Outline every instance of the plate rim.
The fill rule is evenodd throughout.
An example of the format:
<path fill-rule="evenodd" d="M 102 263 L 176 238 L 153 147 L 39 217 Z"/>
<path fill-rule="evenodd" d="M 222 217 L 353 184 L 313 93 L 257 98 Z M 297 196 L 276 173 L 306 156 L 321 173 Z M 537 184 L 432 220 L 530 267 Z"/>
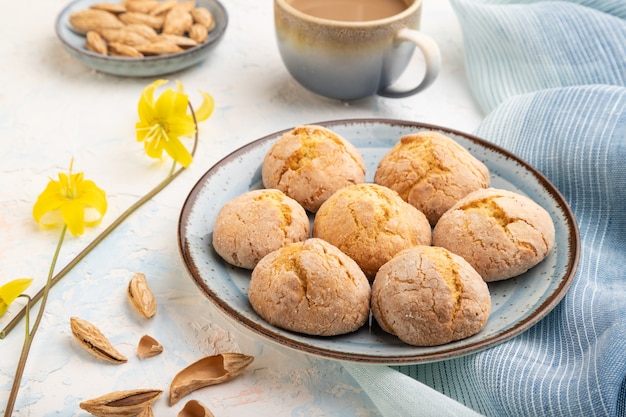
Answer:
<path fill-rule="evenodd" d="M 543 173 L 515 154 L 493 143 L 472 134 L 432 124 L 399 119 L 381 118 L 345 118 L 306 123 L 324 126 L 332 130 L 332 126 L 354 124 L 382 124 L 440 131 L 463 137 L 481 146 L 488 148 L 513 160 L 529 171 L 552 197 L 565 215 L 567 228 L 570 238 L 567 246 L 569 262 L 563 278 L 552 294 L 527 317 L 520 320 L 513 326 L 487 339 L 480 340 L 463 346 L 440 350 L 434 353 L 384 356 L 349 352 L 340 352 L 293 340 L 265 327 L 260 330 L 256 323 L 241 315 L 209 288 L 202 278 L 188 266 L 195 263 L 189 253 L 185 227 L 195 200 L 206 182 L 221 165 L 247 152 L 251 149 L 292 130 L 295 125 L 264 136 L 248 143 L 229 153 L 214 164 L 196 181 L 183 203 L 179 217 L 177 238 L 180 255 L 187 272 L 203 294 L 232 322 L 271 342 L 302 352 L 329 359 L 351 362 L 384 365 L 406 365 L 433 362 L 455 358 L 478 352 L 497 345 L 526 331 L 552 311 L 565 296 L 575 279 L 579 263 L 581 246 L 578 226 L 573 211 L 562 194 Z"/>
<path fill-rule="evenodd" d="M 206 49 L 217 44 L 223 38 L 229 22 L 229 18 L 227 10 L 220 0 L 204 0 L 214 4 L 221 12 L 224 18 L 222 25 L 216 25 L 216 31 L 212 38 L 199 45 L 174 54 L 149 56 L 141 58 L 129 58 L 107 55 L 102 55 L 84 48 L 79 48 L 75 46 L 62 34 L 61 27 L 67 24 L 69 28 L 69 11 L 75 7 L 78 3 L 85 3 L 89 5 L 98 3 L 98 0 L 74 0 L 69 3 L 59 12 L 55 21 L 55 32 L 64 47 L 71 51 L 76 56 L 82 56 L 90 60 L 102 63 L 105 66 L 112 63 L 130 68 L 140 68 L 143 62 L 153 63 L 164 62 L 169 62 L 175 59 L 180 59 L 190 56 L 198 55 L 197 59 L 190 60 L 188 63 L 176 65 L 177 69 L 171 70 L 166 72 L 150 71 L 136 75 L 140 77 L 147 76 L 152 76 L 181 70 L 193 65 L 203 58 L 198 56 Z M 108 69 L 102 69 L 87 63 L 81 59 L 80 62 L 96 70 L 120 76 L 123 73 L 118 71 L 113 72 Z"/>

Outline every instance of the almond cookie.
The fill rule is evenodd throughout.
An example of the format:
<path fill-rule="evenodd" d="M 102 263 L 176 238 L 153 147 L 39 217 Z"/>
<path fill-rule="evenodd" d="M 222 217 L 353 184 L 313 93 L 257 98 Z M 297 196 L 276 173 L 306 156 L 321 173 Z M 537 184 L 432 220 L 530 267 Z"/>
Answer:
<path fill-rule="evenodd" d="M 502 280 L 520 275 L 540 262 L 548 255 L 555 243 L 555 228 L 550 213 L 528 197 L 511 191 L 490 188 L 473 192 L 462 199 L 440 218 L 433 232 L 433 244 L 444 247 L 466 259 L 487 282 Z"/>
<path fill-rule="evenodd" d="M 371 291 L 369 282 L 356 263 L 334 246 L 320 239 L 311 238 L 303 242 L 290 244 L 269 254 L 261 260 L 253 271 L 248 292 L 249 301 L 256 312 L 271 324 L 284 329 L 305 334 L 321 336 L 330 336 L 348 333 L 357 330 L 366 322 L 369 316 Z"/>
<path fill-rule="evenodd" d="M 429 245 L 431 241 L 431 228 L 424 214 L 411 205 L 402 200 L 396 192 L 386 187 L 369 183 L 363 183 L 342 188 L 330 197 L 318 210 L 313 223 L 313 236 L 328 241 L 356 261 L 368 278 L 372 281 L 379 268 L 401 250 L 418 245 Z"/>
<path fill-rule="evenodd" d="M 302 241 L 309 237 L 310 227 L 310 222 L 304 208 L 279 190 L 267 189 L 248 191 L 226 203 L 220 210 L 215 221 L 212 241 L 214 249 L 226 262 L 239 267 L 253 269 L 260 259 L 269 253 L 289 243 Z"/>
<path fill-rule="evenodd" d="M 321 204 L 337 190 L 345 186 L 365 182 L 365 166 L 362 156 L 354 146 L 342 137 L 328 129 L 321 126 L 311 125 L 304 125 L 295 128 L 281 137 L 272 147 L 267 154 L 262 165 L 262 178 L 265 187 L 279 189 L 300 203 L 307 211 L 316 212 Z"/>
<path fill-rule="evenodd" d="M 433 227 L 444 212 L 445 212 L 461 198 L 475 190 L 489 187 L 490 183 L 488 168 L 467 150 L 451 138 L 433 131 L 426 131 L 403 136 L 399 142 L 386 153 L 379 163 L 375 175 L 374 182 L 388 187 L 398 192 L 403 199 L 423 212 Z"/>
<path fill-rule="evenodd" d="M 406 343 L 417 346 L 435 346 L 466 338 L 479 332 L 485 325 L 490 314 L 491 300 L 487 285 L 467 261 L 443 248 L 431 246 L 418 246 L 403 251 L 380 268 L 373 283 L 371 304 L 373 316 L 384 331 L 395 335 Z"/>

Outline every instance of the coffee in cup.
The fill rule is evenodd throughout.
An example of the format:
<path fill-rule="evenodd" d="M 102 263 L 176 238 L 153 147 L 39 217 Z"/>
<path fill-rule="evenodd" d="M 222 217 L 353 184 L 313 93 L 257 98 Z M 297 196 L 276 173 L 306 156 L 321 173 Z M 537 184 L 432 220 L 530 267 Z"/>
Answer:
<path fill-rule="evenodd" d="M 311 91 L 324 96 L 342 100 L 353 100 L 377 94 L 382 96 L 397 98 L 410 96 L 423 90 L 434 82 L 439 73 L 441 62 L 439 48 L 433 39 L 419 31 L 421 12 L 421 0 L 274 0 L 275 29 L 278 47 L 285 66 L 296 81 Z M 414 87 L 402 90 L 391 86 L 405 72 L 416 46 L 420 49 L 424 57 L 425 69 Z"/>
<path fill-rule="evenodd" d="M 293 0 L 289 2 L 292 7 L 306 14 L 316 17 L 324 19 L 343 21 L 365 21 L 376 20 L 394 16 L 408 8 L 407 4 L 402 0 L 384 0 L 380 1 L 354 0 L 320 0 L 316 1 L 306 0 Z"/>

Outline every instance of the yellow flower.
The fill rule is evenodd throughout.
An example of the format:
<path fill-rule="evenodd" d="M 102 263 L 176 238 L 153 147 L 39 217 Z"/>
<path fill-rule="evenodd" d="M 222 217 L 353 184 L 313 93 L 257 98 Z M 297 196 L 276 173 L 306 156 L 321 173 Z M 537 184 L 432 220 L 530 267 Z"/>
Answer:
<path fill-rule="evenodd" d="M 4 315 L 8 309 L 9 305 L 21 294 L 29 287 L 33 280 L 30 278 L 19 278 L 0 286 L 0 317 Z"/>
<path fill-rule="evenodd" d="M 99 224 L 107 209 L 106 193 L 90 180 L 85 180 L 83 172 L 72 174 L 72 165 L 70 165 L 69 174 L 58 173 L 58 181 L 51 179 L 44 190 L 39 196 L 33 208 L 33 215 L 36 221 L 46 227 L 52 227 L 65 223 L 73 236 L 81 235 L 84 231 L 85 226 L 91 227 Z"/>
<path fill-rule="evenodd" d="M 168 87 L 155 102 L 154 93 L 158 87 L 168 82 L 167 80 L 157 80 L 144 89 L 138 104 L 138 113 L 140 121 L 136 123 L 136 137 L 138 142 L 144 142 L 144 148 L 148 156 L 154 158 L 161 158 L 164 150 L 172 159 L 187 168 L 192 161 L 192 156 L 180 141 L 180 137 L 189 137 L 194 135 L 196 131 L 196 123 L 206 120 L 211 115 L 214 105 L 212 97 L 207 93 L 201 91 L 204 100 L 201 105 L 195 112 L 196 122 L 191 113 L 187 113 L 189 98 L 184 92 L 182 83 L 178 82 L 176 91 Z"/>

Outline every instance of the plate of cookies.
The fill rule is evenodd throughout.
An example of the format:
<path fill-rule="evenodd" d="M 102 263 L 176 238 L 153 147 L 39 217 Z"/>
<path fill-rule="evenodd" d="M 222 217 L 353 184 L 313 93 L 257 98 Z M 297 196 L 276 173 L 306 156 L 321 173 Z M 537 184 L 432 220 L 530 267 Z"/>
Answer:
<path fill-rule="evenodd" d="M 443 127 L 407 121 L 383 119 L 347 119 L 299 125 L 255 140 L 229 155 L 208 170 L 193 187 L 185 201 L 179 218 L 178 245 L 187 271 L 202 293 L 236 324 L 269 342 L 324 358 L 362 363 L 394 365 L 423 363 L 449 359 L 486 349 L 524 332 L 552 310 L 565 295 L 575 276 L 579 255 L 579 237 L 575 219 L 564 197 L 540 172 L 516 156 L 480 138 Z"/>

